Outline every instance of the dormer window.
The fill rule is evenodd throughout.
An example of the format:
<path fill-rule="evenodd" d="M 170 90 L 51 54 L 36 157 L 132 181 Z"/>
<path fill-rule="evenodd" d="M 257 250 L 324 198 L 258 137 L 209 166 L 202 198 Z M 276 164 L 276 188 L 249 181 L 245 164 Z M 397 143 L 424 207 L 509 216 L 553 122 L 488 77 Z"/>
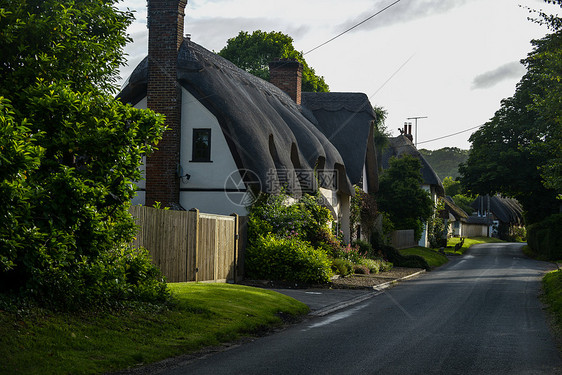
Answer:
<path fill-rule="evenodd" d="M 211 162 L 211 128 L 199 129 L 193 129 L 192 159 L 191 162 Z"/>

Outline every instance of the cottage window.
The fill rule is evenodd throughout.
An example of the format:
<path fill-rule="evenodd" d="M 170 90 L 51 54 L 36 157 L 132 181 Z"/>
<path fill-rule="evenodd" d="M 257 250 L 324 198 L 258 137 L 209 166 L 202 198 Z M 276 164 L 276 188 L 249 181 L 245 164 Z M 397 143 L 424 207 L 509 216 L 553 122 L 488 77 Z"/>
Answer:
<path fill-rule="evenodd" d="M 211 129 L 193 129 L 193 133 L 192 158 L 192 162 L 211 162 Z"/>

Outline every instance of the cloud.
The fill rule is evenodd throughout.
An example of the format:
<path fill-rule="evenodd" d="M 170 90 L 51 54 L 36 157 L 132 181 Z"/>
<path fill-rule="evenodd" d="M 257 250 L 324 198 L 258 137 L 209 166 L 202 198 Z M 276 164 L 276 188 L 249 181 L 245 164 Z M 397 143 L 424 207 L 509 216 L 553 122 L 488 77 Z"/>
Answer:
<path fill-rule="evenodd" d="M 290 36 L 295 40 L 299 39 L 309 31 L 309 27 L 290 25 L 272 19 L 260 18 L 250 18 L 238 17 L 236 18 L 210 18 L 190 20 L 188 17 L 185 27 L 185 32 L 191 34 L 192 40 L 210 50 L 220 51 L 226 44 L 228 39 L 237 36 L 240 31 L 247 31 L 251 33 L 256 30 L 281 32 Z"/>
<path fill-rule="evenodd" d="M 469 2 L 470 0 L 413 0 L 409 1 L 402 1 L 392 6 L 372 19 L 366 22 L 352 31 L 366 31 L 414 20 L 437 14 L 444 13 L 454 8 L 459 7 Z M 337 26 L 337 30 L 346 30 L 374 15 L 393 3 L 391 0 L 377 1 L 374 7 L 366 11 L 353 18 L 346 21 Z"/>
<path fill-rule="evenodd" d="M 477 76 L 473 79 L 472 85 L 472 89 L 483 89 L 492 87 L 496 85 L 505 80 L 514 79 L 512 78 L 519 79 L 524 75 L 526 71 L 525 67 L 518 61 L 514 61 L 503 65 L 495 69 L 481 74 Z"/>

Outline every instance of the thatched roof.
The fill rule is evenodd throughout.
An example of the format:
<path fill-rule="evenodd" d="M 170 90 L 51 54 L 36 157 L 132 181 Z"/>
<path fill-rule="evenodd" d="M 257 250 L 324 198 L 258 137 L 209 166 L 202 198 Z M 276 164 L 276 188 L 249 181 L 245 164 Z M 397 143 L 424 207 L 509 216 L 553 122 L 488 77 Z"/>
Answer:
<path fill-rule="evenodd" d="M 496 195 L 488 198 L 487 196 L 478 196 L 476 199 L 471 205 L 475 210 L 484 211 L 488 210 L 488 203 L 490 212 L 500 221 L 512 225 L 522 225 L 524 222 L 522 207 L 518 201 L 512 198 L 507 198 Z"/>
<path fill-rule="evenodd" d="M 369 134 L 374 115 L 367 97 L 362 94 L 329 93 L 325 95 L 305 94 L 303 106 L 297 106 L 289 96 L 275 86 L 240 69 L 230 62 L 185 38 L 178 53 L 178 83 L 193 95 L 218 119 L 232 154 L 239 168 L 253 170 L 263 182 L 270 181 L 262 186 L 262 191 L 277 187 L 287 179 L 287 172 L 296 178 L 300 171 L 312 171 L 319 168 L 338 171 L 338 191 L 351 195 L 355 194 L 352 185 L 360 178 L 370 139 Z M 119 96 L 122 101 L 135 104 L 147 95 L 148 60 L 144 59 L 135 69 Z M 270 171 L 277 171 L 283 175 L 272 181 Z M 288 186 L 289 191 L 298 193 L 299 187 Z M 376 175 L 368 183 L 376 183 Z"/>
<path fill-rule="evenodd" d="M 446 211 L 453 215 L 457 221 L 464 221 L 468 218 L 468 214 L 454 202 L 454 200 L 449 196 L 444 196 L 443 199 Z"/>
<path fill-rule="evenodd" d="M 348 177 L 352 184 L 359 184 L 362 180 L 365 163 L 368 172 L 367 176 L 369 191 L 375 193 L 378 189 L 378 179 L 376 155 L 374 151 L 373 132 L 373 126 L 368 126 L 375 118 L 375 114 L 367 96 L 362 93 L 352 93 L 330 92 L 326 93 L 302 93 L 302 110 L 305 115 L 309 109 L 313 114 L 307 116 L 338 150 L 344 161 Z"/>

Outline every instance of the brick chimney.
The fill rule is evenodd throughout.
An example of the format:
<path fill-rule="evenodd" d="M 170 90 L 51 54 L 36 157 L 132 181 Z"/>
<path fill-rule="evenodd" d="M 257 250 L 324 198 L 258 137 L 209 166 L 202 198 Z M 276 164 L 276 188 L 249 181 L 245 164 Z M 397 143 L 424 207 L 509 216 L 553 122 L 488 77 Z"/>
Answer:
<path fill-rule="evenodd" d="M 270 78 L 270 82 L 285 92 L 294 100 L 297 105 L 301 105 L 302 79 L 302 73 L 303 67 L 296 59 L 279 59 L 269 63 Z"/>
<path fill-rule="evenodd" d="M 161 202 L 163 207 L 175 207 L 179 205 L 179 179 L 176 174 L 180 153 L 181 105 L 181 89 L 177 81 L 177 64 L 178 50 L 183 40 L 185 8 L 188 0 L 148 0 L 148 8 L 147 25 L 149 29 L 148 62 L 147 107 L 166 116 L 166 124 L 168 128 L 157 146 L 158 150 L 148 157 L 146 163 L 146 205 L 152 206 L 156 201 Z"/>

